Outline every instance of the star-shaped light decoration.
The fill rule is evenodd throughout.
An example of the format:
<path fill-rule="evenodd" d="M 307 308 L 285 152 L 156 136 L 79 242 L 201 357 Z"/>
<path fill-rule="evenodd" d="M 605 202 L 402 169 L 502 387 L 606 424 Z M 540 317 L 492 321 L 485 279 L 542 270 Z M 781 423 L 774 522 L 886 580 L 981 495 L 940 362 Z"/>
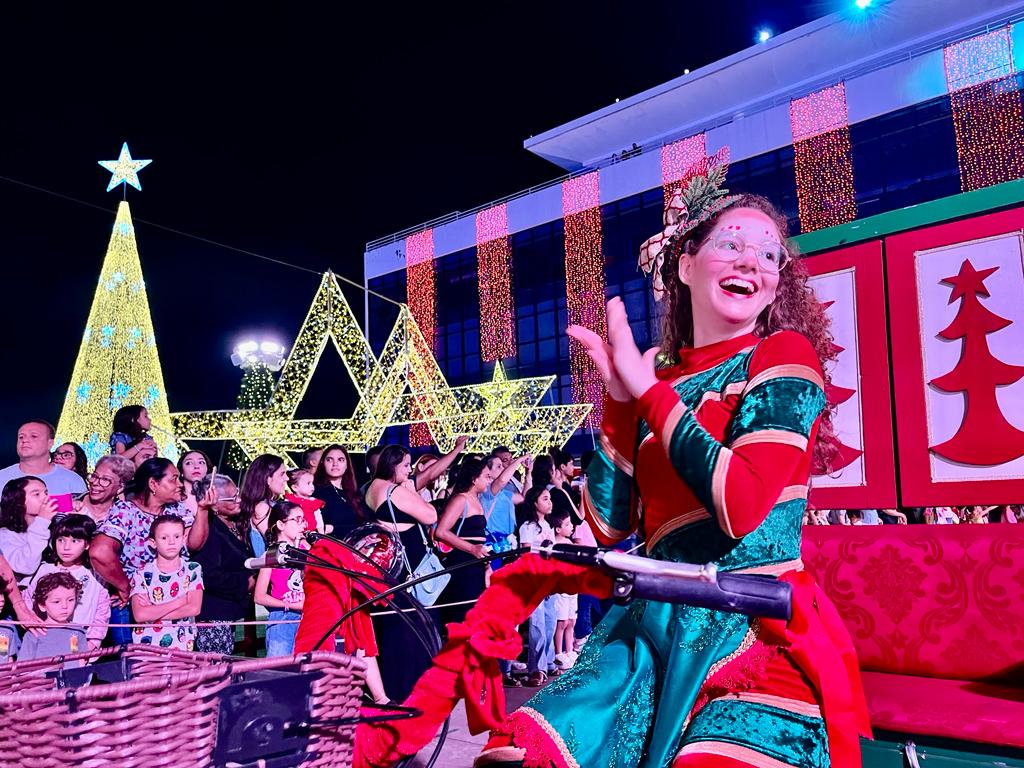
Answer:
<path fill-rule="evenodd" d="M 99 165 L 110 172 L 112 176 L 106 191 L 110 191 L 121 184 L 130 185 L 140 191 L 142 187 L 138 177 L 138 171 L 152 163 L 152 159 L 132 159 L 130 152 L 126 141 L 122 146 L 120 154 L 117 160 L 98 161 Z"/>
<path fill-rule="evenodd" d="M 450 451 L 459 435 L 469 436 L 467 450 L 485 452 L 497 445 L 508 445 L 514 452 L 539 453 L 552 444 L 563 445 L 588 415 L 592 405 L 539 406 L 544 394 L 556 379 L 552 376 L 510 381 L 501 367 L 496 367 L 492 382 L 460 388 L 450 388 L 408 308 L 404 306 L 379 357 L 374 355 L 332 272 L 324 277 L 267 405 L 260 409 L 171 413 L 174 434 L 181 440 L 234 440 L 250 459 L 263 452 L 277 453 L 291 462 L 287 452 L 338 442 L 360 453 L 377 444 L 388 427 L 426 421 L 438 448 Z M 360 398 L 351 417 L 338 419 L 295 419 L 295 415 L 322 352 L 332 343 L 341 356 Z"/>

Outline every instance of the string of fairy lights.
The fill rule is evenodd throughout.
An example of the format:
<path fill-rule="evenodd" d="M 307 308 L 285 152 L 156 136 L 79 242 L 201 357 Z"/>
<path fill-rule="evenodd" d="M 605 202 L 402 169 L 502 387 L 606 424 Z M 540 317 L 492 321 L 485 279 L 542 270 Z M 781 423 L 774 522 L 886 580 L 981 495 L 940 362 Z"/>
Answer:
<path fill-rule="evenodd" d="M 968 191 L 1024 177 L 1024 116 L 1022 112 L 1020 89 L 1013 60 L 1011 31 L 1009 26 L 946 46 L 943 58 L 947 83 L 950 95 L 962 190 Z"/>
<path fill-rule="evenodd" d="M 481 211 L 476 217 L 476 244 L 477 248 L 479 308 L 482 360 L 490 362 L 515 356 L 516 343 L 512 286 L 512 257 L 507 216 L 507 205 L 503 203 Z"/>
<path fill-rule="evenodd" d="M 790 118 L 794 152 L 794 166 L 797 183 L 798 208 L 801 232 L 809 232 L 849 222 L 856 218 L 857 210 L 845 83 L 839 83 L 790 102 Z"/>
<path fill-rule="evenodd" d="M 599 172 L 593 172 L 568 179 L 562 185 L 565 251 L 566 297 L 569 323 L 585 327 L 605 338 L 607 334 L 605 281 L 599 184 Z M 575 402 L 592 404 L 593 408 L 587 423 L 591 429 L 599 428 L 603 412 L 604 385 L 597 368 L 581 344 L 574 339 L 570 339 L 569 344 L 573 398 Z"/>

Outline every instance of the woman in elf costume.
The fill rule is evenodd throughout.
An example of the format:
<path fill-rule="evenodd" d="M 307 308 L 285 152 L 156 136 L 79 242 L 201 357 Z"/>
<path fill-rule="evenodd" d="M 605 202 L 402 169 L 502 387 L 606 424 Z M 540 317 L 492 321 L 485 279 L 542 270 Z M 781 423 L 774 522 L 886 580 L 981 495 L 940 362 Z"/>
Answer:
<path fill-rule="evenodd" d="M 652 275 L 656 299 L 666 301 L 661 348 L 642 353 L 634 342 L 623 303 L 617 297 L 608 303 L 608 343 L 584 328 L 569 328 L 570 335 L 583 344 L 603 376 L 608 393 L 599 449 L 589 469 L 583 510 L 600 542 L 611 545 L 641 529 L 651 558 L 690 563 L 714 562 L 724 572 L 775 575 L 793 585 L 793 616 L 789 623 L 645 600 L 614 608 L 594 631 L 576 665 L 507 719 L 478 759 L 478 765 L 642 767 L 777 766 L 853 768 L 860 765 L 858 734 L 870 733 L 852 642 L 831 604 L 803 570 L 800 558 L 801 530 L 811 467 L 826 466 L 835 446 L 823 367 L 835 354 L 822 306 L 808 287 L 806 270 L 786 249 L 786 220 L 764 197 L 727 195 L 721 185 L 728 165 L 723 152 L 691 171 L 666 209 L 664 231 L 642 245 L 640 267 Z"/>

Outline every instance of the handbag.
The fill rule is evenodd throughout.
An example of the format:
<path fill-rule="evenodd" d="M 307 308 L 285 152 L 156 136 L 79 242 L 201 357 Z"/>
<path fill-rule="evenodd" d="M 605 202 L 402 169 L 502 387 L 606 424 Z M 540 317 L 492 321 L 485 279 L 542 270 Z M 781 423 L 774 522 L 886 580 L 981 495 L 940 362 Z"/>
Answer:
<path fill-rule="evenodd" d="M 412 580 L 445 570 L 436 552 L 430 545 L 419 522 L 415 524 L 425 547 L 425 554 L 414 570 L 411 566 L 403 545 L 402 550 L 402 557 L 406 569 Z M 433 605 L 452 577 L 450 573 L 444 573 L 409 587 L 409 591 L 414 598 L 424 606 Z M 391 500 L 392 492 L 396 486 L 392 486 L 387 492 L 386 500 L 392 521 L 397 530 L 397 522 Z"/>

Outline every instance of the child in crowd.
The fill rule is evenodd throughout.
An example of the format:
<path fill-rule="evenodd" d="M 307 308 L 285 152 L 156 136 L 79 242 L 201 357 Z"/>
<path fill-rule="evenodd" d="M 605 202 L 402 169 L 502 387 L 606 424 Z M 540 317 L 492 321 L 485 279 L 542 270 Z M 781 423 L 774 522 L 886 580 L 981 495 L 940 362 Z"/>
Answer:
<path fill-rule="evenodd" d="M 577 657 L 574 647 L 574 630 L 577 613 L 577 594 L 556 593 L 552 595 L 556 622 L 554 633 L 554 662 L 562 670 L 572 667 Z M 572 544 L 574 529 L 569 512 L 565 510 L 553 510 L 548 518 L 548 522 L 554 534 L 554 543 L 559 544 Z"/>
<path fill-rule="evenodd" d="M 527 670 L 528 674 L 526 685 L 537 688 L 543 685 L 549 672 L 557 673 L 554 667 L 554 649 L 553 642 L 556 623 L 554 596 L 547 596 L 530 617 Z M 554 533 L 547 520 L 552 511 L 551 493 L 542 485 L 536 485 L 527 492 L 521 508 L 524 519 L 519 531 L 519 543 L 524 546 L 555 540 Z"/>
<path fill-rule="evenodd" d="M 314 489 L 313 472 L 304 468 L 299 468 L 288 472 L 290 492 L 285 494 L 285 500 L 298 505 L 303 511 L 306 521 L 307 530 L 314 530 L 324 535 L 333 531 L 333 526 L 325 526 L 321 511 L 325 504 L 323 500 L 313 497 Z"/>
<path fill-rule="evenodd" d="M 265 606 L 269 611 L 269 622 L 266 633 L 266 656 L 287 656 L 292 654 L 296 634 L 304 605 L 304 595 L 302 571 L 285 567 L 262 568 L 257 577 L 254 593 L 255 604 Z M 286 545 L 290 547 L 307 548 L 303 538 L 307 524 L 303 509 L 296 503 L 289 501 L 278 501 L 271 506 L 266 533 L 267 547 Z"/>
<path fill-rule="evenodd" d="M 82 587 L 78 580 L 66 570 L 45 575 L 36 583 L 32 601 L 35 612 L 44 620 L 46 632 L 41 637 L 31 633 L 25 634 L 18 656 L 18 660 L 25 660 L 78 653 L 85 650 L 86 636 L 82 629 L 69 626 L 82 592 Z"/>
<path fill-rule="evenodd" d="M 156 456 L 155 443 L 148 433 L 151 426 L 151 422 L 146 408 L 140 405 L 131 405 L 120 408 L 115 412 L 113 420 L 113 431 L 109 438 L 110 453 L 123 456 L 134 461 L 140 452 L 145 452 L 149 457 Z"/>
<path fill-rule="evenodd" d="M 132 613 L 137 623 L 146 625 L 132 629 L 133 642 L 189 651 L 194 649 L 196 630 L 194 617 L 201 611 L 204 584 L 199 562 L 182 559 L 181 552 L 185 538 L 185 523 L 179 516 L 162 513 L 153 520 L 147 544 L 156 552 L 156 559 L 133 574 L 131 585 L 131 599 Z"/>
<path fill-rule="evenodd" d="M 89 544 L 95 534 L 96 526 L 92 518 L 81 514 L 69 514 L 56 517 L 51 526 L 49 545 L 44 551 L 42 557 L 43 562 L 27 587 L 26 600 L 31 603 L 39 581 L 52 573 L 68 573 L 78 581 L 81 587 L 80 597 L 74 612 L 73 623 L 84 629 L 89 650 L 98 649 L 106 635 L 111 609 L 108 591 L 91 569 L 88 550 Z"/>

